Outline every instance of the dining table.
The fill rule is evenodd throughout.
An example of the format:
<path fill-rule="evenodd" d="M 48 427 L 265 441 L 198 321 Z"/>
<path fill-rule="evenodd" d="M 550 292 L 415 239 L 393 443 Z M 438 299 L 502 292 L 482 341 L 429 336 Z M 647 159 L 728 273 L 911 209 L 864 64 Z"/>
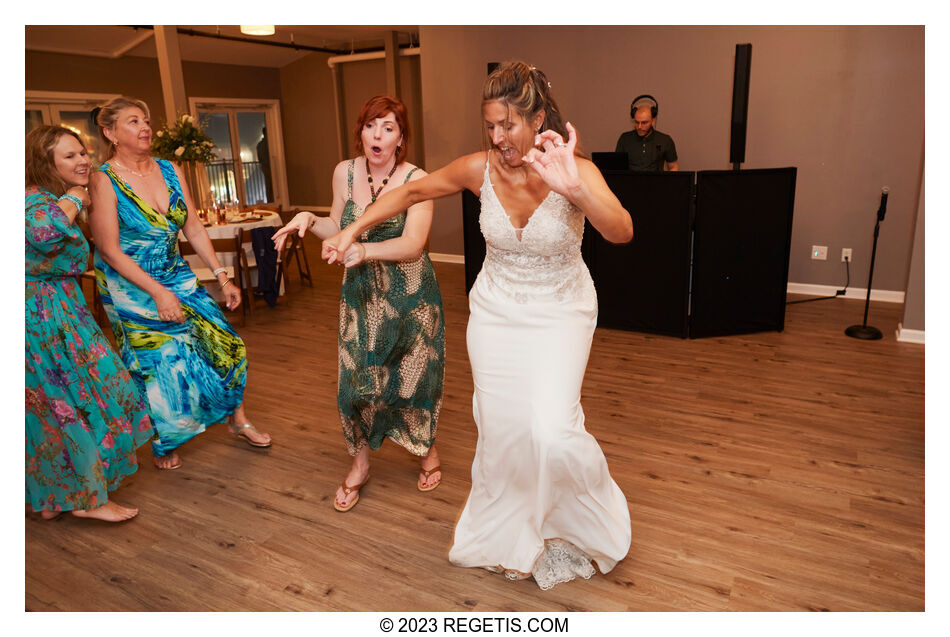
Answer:
<path fill-rule="evenodd" d="M 213 239 L 226 239 L 236 237 L 240 229 L 245 229 L 245 242 L 242 246 L 247 256 L 250 272 L 251 286 L 252 290 L 256 288 L 257 282 L 256 259 L 250 239 L 250 231 L 256 228 L 269 227 L 280 228 L 283 224 L 279 213 L 266 210 L 253 210 L 242 213 L 230 215 L 226 221 L 215 223 L 206 220 L 204 224 L 209 237 Z M 238 276 L 238 260 L 235 252 L 218 252 L 217 256 L 223 267 L 235 267 L 235 276 Z M 186 261 L 192 269 L 207 267 L 198 255 L 189 255 L 184 257 Z M 225 301 L 218 285 L 206 285 L 207 290 L 218 303 Z M 281 280 L 279 294 L 284 295 L 284 282 Z M 188 241 L 181 232 L 179 236 L 182 241 Z"/>

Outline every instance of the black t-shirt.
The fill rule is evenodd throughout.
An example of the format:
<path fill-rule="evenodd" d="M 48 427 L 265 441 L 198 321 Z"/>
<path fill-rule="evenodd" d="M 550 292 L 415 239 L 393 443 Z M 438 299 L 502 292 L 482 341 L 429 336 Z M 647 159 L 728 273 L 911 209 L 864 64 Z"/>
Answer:
<path fill-rule="evenodd" d="M 664 168 L 664 162 L 677 162 L 677 155 L 673 139 L 668 135 L 654 129 L 646 137 L 640 137 L 635 130 L 623 133 L 618 140 L 616 147 L 616 152 L 626 152 L 628 156 L 628 162 L 630 170 L 663 172 Z"/>

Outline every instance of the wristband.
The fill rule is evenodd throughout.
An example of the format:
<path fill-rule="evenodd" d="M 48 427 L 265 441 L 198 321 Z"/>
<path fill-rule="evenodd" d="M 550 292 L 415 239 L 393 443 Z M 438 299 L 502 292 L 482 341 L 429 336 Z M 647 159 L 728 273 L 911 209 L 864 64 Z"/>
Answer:
<path fill-rule="evenodd" d="M 224 284 L 220 284 L 220 288 L 223 290 L 228 284 L 232 284 L 233 286 L 233 282 L 229 279 L 228 278 Z"/>
<path fill-rule="evenodd" d="M 67 193 L 60 197 L 58 201 L 62 201 L 64 198 L 74 204 L 77 209 L 77 213 L 82 211 L 83 205 L 83 201 L 76 196 L 69 193 Z"/>
<path fill-rule="evenodd" d="M 220 274 L 222 273 L 226 273 L 227 269 L 224 267 L 220 267 L 212 271 L 212 275 L 216 277 Z"/>

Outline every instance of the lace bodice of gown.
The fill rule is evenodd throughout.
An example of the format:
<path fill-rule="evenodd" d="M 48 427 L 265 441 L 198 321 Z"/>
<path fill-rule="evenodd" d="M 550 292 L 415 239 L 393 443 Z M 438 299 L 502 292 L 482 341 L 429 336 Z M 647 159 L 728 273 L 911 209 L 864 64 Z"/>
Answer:
<path fill-rule="evenodd" d="M 480 226 L 486 242 L 486 255 L 481 274 L 490 285 L 496 286 L 519 303 L 526 303 L 533 300 L 569 301 L 574 300 L 596 300 L 594 288 L 589 272 L 581 256 L 581 244 L 584 228 L 584 215 L 566 198 L 552 190 L 535 210 L 520 233 L 513 225 L 496 194 L 490 179 L 489 166 L 486 162 L 480 199 L 481 203 Z"/>

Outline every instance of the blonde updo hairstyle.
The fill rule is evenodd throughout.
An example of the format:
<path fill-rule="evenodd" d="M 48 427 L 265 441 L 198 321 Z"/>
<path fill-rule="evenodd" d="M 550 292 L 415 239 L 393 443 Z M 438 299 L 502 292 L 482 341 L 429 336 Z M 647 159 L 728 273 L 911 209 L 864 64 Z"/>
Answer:
<path fill-rule="evenodd" d="M 95 118 L 100 137 L 101 148 L 101 154 L 104 163 L 113 157 L 115 153 L 115 145 L 105 136 L 105 130 L 110 130 L 114 132 L 117 124 L 119 113 L 123 110 L 130 107 L 137 107 L 143 112 L 146 118 L 150 120 L 150 110 L 145 102 L 136 98 L 124 96 L 114 98 L 98 109 Z"/>
<path fill-rule="evenodd" d="M 482 97 L 482 105 L 495 101 L 502 102 L 508 109 L 510 119 L 512 109 L 525 120 L 525 126 L 531 127 L 531 121 L 539 112 L 544 111 L 544 117 L 540 131 L 552 130 L 560 134 L 566 142 L 568 133 L 559 108 L 551 92 L 550 82 L 541 70 L 522 61 L 509 61 L 502 63 L 490 73 L 483 86 Z M 490 149 L 491 140 L 486 129 L 484 137 Z"/>

